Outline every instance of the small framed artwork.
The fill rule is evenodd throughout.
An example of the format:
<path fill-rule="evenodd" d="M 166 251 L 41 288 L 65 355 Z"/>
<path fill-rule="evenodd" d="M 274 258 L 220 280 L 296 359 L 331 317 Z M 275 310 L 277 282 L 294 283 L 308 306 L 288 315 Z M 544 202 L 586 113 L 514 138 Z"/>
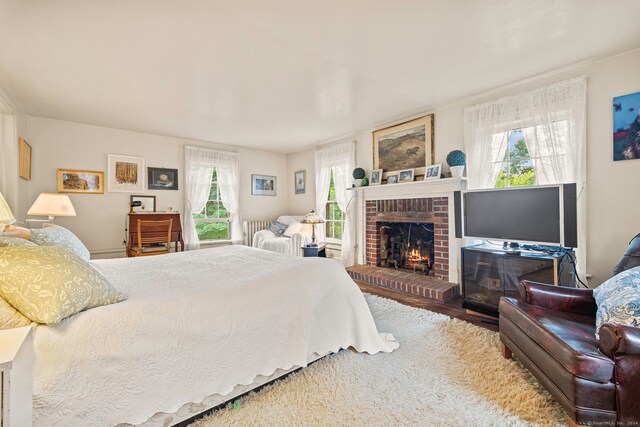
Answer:
<path fill-rule="evenodd" d="M 132 212 L 156 212 L 156 196 L 142 195 L 130 195 L 130 204 L 133 204 L 133 202 L 141 202 L 141 206 L 131 207 Z"/>
<path fill-rule="evenodd" d="M 57 189 L 59 193 L 101 194 L 104 194 L 104 172 L 98 171 L 77 170 L 63 169 L 57 169 Z"/>
<path fill-rule="evenodd" d="M 144 158 L 140 157 L 122 155 L 108 154 L 108 192 L 145 192 L 144 179 Z"/>
<path fill-rule="evenodd" d="M 294 173 L 295 193 L 296 194 L 305 194 L 306 188 L 306 170 L 301 170 Z"/>
<path fill-rule="evenodd" d="M 148 178 L 148 190 L 178 190 L 178 169 L 169 169 L 163 168 L 147 167 Z"/>
<path fill-rule="evenodd" d="M 370 178 L 370 185 L 380 185 L 382 181 L 383 169 L 375 169 L 371 171 Z"/>
<path fill-rule="evenodd" d="M 252 174 L 252 195 L 271 196 L 276 196 L 277 192 L 277 176 L 271 176 Z"/>
<path fill-rule="evenodd" d="M 640 92 L 629 94 L 613 98 L 613 161 L 636 159 L 640 159 Z"/>
<path fill-rule="evenodd" d="M 442 164 L 434 164 L 436 165 L 431 165 L 426 167 L 425 173 L 424 176 L 424 180 L 431 180 L 440 179 L 441 174 L 441 170 Z"/>
<path fill-rule="evenodd" d="M 388 174 L 386 180 L 386 184 L 394 184 L 398 183 L 398 173 L 394 173 L 396 174 Z"/>
<path fill-rule="evenodd" d="M 26 180 L 31 180 L 31 161 L 32 151 L 31 147 L 24 138 L 20 137 L 19 140 L 19 176 Z"/>
<path fill-rule="evenodd" d="M 399 171 L 399 182 L 413 182 L 414 180 L 414 169 L 406 169 Z"/>

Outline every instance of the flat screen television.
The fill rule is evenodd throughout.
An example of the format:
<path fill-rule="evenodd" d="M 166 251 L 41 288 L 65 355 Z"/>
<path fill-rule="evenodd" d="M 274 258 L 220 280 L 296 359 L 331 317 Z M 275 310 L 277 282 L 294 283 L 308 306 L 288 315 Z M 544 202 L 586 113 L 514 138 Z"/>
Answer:
<path fill-rule="evenodd" d="M 572 247 L 577 247 L 576 208 L 576 184 L 557 185 L 469 191 L 462 192 L 462 228 L 464 236 L 470 238 L 491 239 L 521 242 L 531 242 Z"/>

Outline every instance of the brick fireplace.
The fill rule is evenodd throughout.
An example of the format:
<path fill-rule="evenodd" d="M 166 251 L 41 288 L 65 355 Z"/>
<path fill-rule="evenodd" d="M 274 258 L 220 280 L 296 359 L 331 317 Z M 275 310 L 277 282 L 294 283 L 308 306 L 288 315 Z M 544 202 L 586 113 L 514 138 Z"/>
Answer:
<path fill-rule="evenodd" d="M 428 197 L 424 198 L 412 198 L 381 200 L 366 200 L 365 205 L 365 225 L 366 265 L 371 266 L 402 267 L 415 270 L 445 281 L 449 281 L 449 202 L 447 197 Z M 417 268 L 417 262 L 407 263 L 406 259 L 399 265 L 396 259 L 389 260 L 393 251 L 393 246 L 385 232 L 389 224 L 405 223 L 417 228 L 421 227 L 434 232 L 421 236 L 420 245 L 422 255 L 425 259 L 420 261 L 422 268 Z M 409 250 L 411 240 L 404 235 L 394 238 L 402 241 L 402 246 Z M 411 242 L 415 246 L 416 242 Z M 432 239 L 432 242 L 426 241 Z"/>

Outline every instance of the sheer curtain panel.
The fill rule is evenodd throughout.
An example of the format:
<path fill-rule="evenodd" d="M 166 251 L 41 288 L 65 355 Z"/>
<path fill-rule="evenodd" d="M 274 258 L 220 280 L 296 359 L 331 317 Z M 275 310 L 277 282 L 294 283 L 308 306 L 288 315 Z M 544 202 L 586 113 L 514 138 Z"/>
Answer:
<path fill-rule="evenodd" d="M 341 260 L 345 266 L 353 265 L 355 261 L 355 240 L 353 223 L 354 219 L 353 207 L 351 202 L 354 196 L 353 191 L 348 190 L 351 185 L 351 174 L 355 166 L 355 141 L 350 141 L 330 145 L 317 150 L 315 154 L 316 186 L 316 212 L 324 212 L 329 193 L 331 172 L 333 172 L 336 201 L 345 218 L 343 229 L 341 252 Z M 320 227 L 322 232 L 321 237 L 325 236 L 324 227 Z"/>
<path fill-rule="evenodd" d="M 184 238 L 187 250 L 194 250 L 200 248 L 200 241 L 197 234 L 193 215 L 202 211 L 205 207 L 208 197 L 211 185 L 211 180 L 214 168 L 215 152 L 211 150 L 195 147 L 185 146 L 185 186 Z"/>
<path fill-rule="evenodd" d="M 216 151 L 214 155 L 214 166 L 217 172 L 218 186 L 222 203 L 229 213 L 230 227 L 230 238 L 234 244 L 239 243 L 242 239 L 242 229 L 239 208 L 239 153 Z"/>
<path fill-rule="evenodd" d="M 577 183 L 578 227 L 577 268 L 580 278 L 584 281 L 586 273 L 586 172 L 585 168 L 586 124 L 586 77 L 580 76 L 532 90 L 468 108 L 464 112 L 464 143 L 468 161 L 468 185 L 469 189 L 490 188 L 495 186 L 501 163 L 491 163 L 503 161 L 508 145 L 508 133 L 514 129 L 522 129 L 526 145 L 533 164 L 537 185 Z"/>

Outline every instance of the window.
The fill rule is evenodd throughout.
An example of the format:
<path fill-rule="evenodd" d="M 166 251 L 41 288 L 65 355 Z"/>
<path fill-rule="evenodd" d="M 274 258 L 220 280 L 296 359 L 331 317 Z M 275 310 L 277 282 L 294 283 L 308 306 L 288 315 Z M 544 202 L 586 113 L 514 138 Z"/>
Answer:
<path fill-rule="evenodd" d="M 226 240 L 230 238 L 230 228 L 229 213 L 224 207 L 221 201 L 219 189 L 217 183 L 217 175 L 214 168 L 211 180 L 211 186 L 208 200 L 205 207 L 202 212 L 193 215 L 194 220 L 198 237 L 201 241 L 222 240 Z"/>
<path fill-rule="evenodd" d="M 502 163 L 494 188 L 516 187 L 537 185 L 534 167 L 534 163 L 535 159 L 530 156 L 527 146 L 523 130 L 521 129 L 516 129 L 509 132 L 508 141 L 508 146 L 503 160 L 493 163 Z"/>
<path fill-rule="evenodd" d="M 325 226 L 326 230 L 326 238 L 338 240 L 342 240 L 343 229 L 344 225 L 344 214 L 338 206 L 335 194 L 335 188 L 333 174 L 332 170 L 330 181 L 330 187 L 328 200 L 325 209 L 325 216 L 326 222 Z"/>

